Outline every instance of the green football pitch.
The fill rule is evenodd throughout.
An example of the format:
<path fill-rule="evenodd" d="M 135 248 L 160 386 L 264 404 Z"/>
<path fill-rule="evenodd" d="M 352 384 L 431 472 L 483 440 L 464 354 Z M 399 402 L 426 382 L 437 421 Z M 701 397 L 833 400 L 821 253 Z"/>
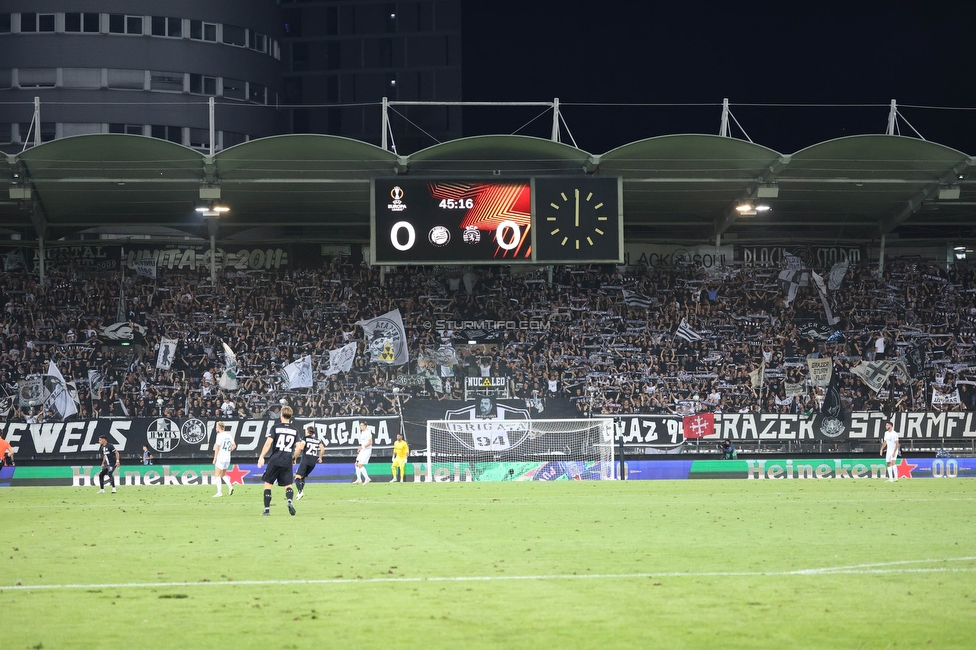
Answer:
<path fill-rule="evenodd" d="M 764 481 L 728 480 L 607 482 L 425 483 L 352 485 L 310 484 L 294 518 L 286 510 L 282 490 L 275 488 L 271 517 L 261 517 L 261 487 L 240 485 L 232 496 L 214 499 L 212 487 L 122 487 L 116 495 L 91 488 L 12 488 L 0 490 L 0 621 L 0 648 L 540 648 L 773 648 L 973 648 L 976 630 L 976 481 L 963 479 L 899 480 Z"/>

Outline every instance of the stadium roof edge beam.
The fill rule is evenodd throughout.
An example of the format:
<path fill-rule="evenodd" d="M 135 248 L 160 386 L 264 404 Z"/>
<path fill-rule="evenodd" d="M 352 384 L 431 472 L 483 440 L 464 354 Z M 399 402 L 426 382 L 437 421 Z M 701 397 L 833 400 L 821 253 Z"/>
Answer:
<path fill-rule="evenodd" d="M 788 155 L 744 140 L 702 134 L 664 135 L 629 143 L 599 155 L 547 139 L 516 135 L 477 136 L 438 144 L 409 155 L 398 155 L 366 142 L 328 135 L 283 135 L 249 141 L 211 155 L 163 140 L 134 135 L 100 134 L 62 138 L 7 156 L 7 165 L 0 166 L 10 192 L 0 198 L 0 229 L 29 239 L 40 233 L 50 240 L 73 237 L 91 227 L 106 235 L 112 229 L 172 227 L 191 233 L 205 232 L 196 208 L 203 186 L 218 194 L 231 211 L 221 218 L 218 237 L 241 237 L 264 226 L 304 227 L 308 236 L 325 241 L 366 241 L 369 237 L 372 178 L 402 175 L 447 179 L 605 176 L 622 178 L 625 239 L 713 243 L 718 238 L 746 240 L 788 235 L 791 241 L 835 239 L 874 241 L 883 234 L 909 239 L 933 237 L 976 239 L 976 177 L 971 178 L 975 157 L 933 142 L 893 135 L 859 135 L 824 141 Z M 738 205 L 762 198 L 770 210 L 752 215 L 735 210 Z"/>

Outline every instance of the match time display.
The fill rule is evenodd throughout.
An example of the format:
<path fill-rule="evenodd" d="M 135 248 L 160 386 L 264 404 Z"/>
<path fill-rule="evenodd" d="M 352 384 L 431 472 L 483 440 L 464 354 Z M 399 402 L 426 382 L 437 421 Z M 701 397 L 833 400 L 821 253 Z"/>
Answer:
<path fill-rule="evenodd" d="M 531 185 L 529 179 L 451 181 L 399 178 L 377 178 L 373 184 L 371 246 L 373 263 L 388 265 L 427 263 L 448 263 L 507 264 L 531 261 Z"/>

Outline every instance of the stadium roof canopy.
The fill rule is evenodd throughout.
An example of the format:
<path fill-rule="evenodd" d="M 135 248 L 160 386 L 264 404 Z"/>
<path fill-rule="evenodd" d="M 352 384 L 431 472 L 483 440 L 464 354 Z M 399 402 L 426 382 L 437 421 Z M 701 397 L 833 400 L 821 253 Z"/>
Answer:
<path fill-rule="evenodd" d="M 142 136 L 102 134 L 59 139 L 8 156 L 2 174 L 11 191 L 0 197 L 0 228 L 30 240 L 42 232 L 46 241 L 78 239 L 81 233 L 168 233 L 169 237 L 209 237 L 207 222 L 194 208 L 201 206 L 201 188 L 219 188 L 219 202 L 231 209 L 219 218 L 218 239 L 297 240 L 345 243 L 368 242 L 370 218 L 370 178 L 381 176 L 452 178 L 603 175 L 623 177 L 624 233 L 627 241 L 699 243 L 722 241 L 872 241 L 885 235 L 903 240 L 976 239 L 976 174 L 973 156 L 925 140 L 891 135 L 859 135 L 827 141 L 788 155 L 743 140 L 707 135 L 669 135 L 633 142 L 598 156 L 545 138 L 503 135 L 462 138 L 403 157 L 364 142 L 324 135 L 287 135 L 251 141 L 209 156 L 177 144 Z M 770 210 L 741 213 L 736 206 L 768 204 Z"/>

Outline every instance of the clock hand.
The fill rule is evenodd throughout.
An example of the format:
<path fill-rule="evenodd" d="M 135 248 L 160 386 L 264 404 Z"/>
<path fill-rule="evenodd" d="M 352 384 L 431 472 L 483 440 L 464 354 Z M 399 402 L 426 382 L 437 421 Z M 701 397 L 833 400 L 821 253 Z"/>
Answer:
<path fill-rule="evenodd" d="M 575 194 L 575 226 L 579 228 L 580 201 L 579 203 L 579 190 L 578 188 L 574 190 Z"/>

